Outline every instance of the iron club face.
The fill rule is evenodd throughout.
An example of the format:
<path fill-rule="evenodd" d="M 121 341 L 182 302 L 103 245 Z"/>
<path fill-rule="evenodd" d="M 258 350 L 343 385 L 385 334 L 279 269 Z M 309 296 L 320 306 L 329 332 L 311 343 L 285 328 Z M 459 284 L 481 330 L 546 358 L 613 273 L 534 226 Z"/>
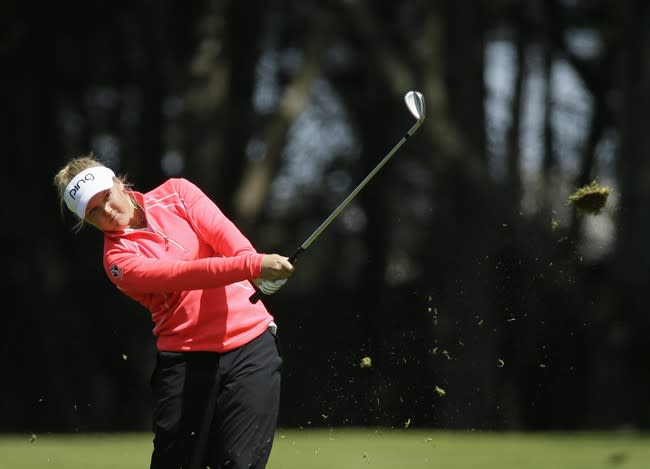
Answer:
<path fill-rule="evenodd" d="M 425 101 L 423 96 L 420 92 L 416 91 L 409 91 L 404 97 L 405 102 L 409 110 L 414 117 L 419 121 L 424 120 L 425 116 Z"/>

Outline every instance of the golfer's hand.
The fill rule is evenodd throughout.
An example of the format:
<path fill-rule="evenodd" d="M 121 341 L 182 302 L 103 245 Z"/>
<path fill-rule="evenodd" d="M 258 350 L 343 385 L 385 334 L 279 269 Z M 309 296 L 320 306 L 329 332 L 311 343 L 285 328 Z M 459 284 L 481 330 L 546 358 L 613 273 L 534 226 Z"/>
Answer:
<path fill-rule="evenodd" d="M 279 279 L 277 280 L 260 280 L 255 282 L 259 290 L 266 295 L 271 295 L 278 291 L 287 281 L 287 279 Z"/>
<path fill-rule="evenodd" d="M 289 278 L 294 271 L 294 266 L 289 262 L 287 257 L 281 256 L 277 254 L 265 254 L 262 259 L 261 275 L 258 280 L 267 280 L 272 281 Z"/>
<path fill-rule="evenodd" d="M 256 287 L 256 291 L 249 299 L 252 303 L 256 303 L 259 299 L 261 294 L 271 295 L 276 292 L 285 284 L 287 280 L 292 274 L 294 270 L 294 266 L 289 262 L 287 257 L 281 256 L 277 254 L 264 254 L 262 259 L 261 276 L 252 281 Z"/>

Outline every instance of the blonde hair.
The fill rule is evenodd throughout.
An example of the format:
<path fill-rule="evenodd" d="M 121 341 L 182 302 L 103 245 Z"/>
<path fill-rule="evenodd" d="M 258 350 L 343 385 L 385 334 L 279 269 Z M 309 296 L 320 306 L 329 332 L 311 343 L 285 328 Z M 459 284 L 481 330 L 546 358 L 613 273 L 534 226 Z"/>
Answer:
<path fill-rule="evenodd" d="M 57 172 L 53 179 L 53 183 L 57 191 L 61 213 L 63 214 L 65 210 L 64 194 L 68 185 L 77 174 L 89 168 L 106 165 L 91 152 L 87 155 L 70 159 L 66 165 Z M 73 229 L 76 233 L 83 227 L 85 223 L 83 219 L 74 214 L 77 221 Z M 117 177 L 121 182 L 128 186 L 123 178 Z"/>

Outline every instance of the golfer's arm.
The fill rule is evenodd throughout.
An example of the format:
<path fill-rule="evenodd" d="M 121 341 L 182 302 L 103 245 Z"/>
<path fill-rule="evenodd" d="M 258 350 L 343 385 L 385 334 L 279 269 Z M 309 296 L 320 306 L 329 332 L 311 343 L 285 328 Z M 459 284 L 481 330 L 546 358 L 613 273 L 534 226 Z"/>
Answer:
<path fill-rule="evenodd" d="M 262 255 L 255 253 L 232 257 L 212 257 L 189 261 L 175 261 L 145 258 L 135 255 L 112 256 L 110 260 L 105 263 L 105 270 L 112 282 L 119 288 L 123 290 L 151 293 L 181 291 L 214 288 L 258 277 L 261 273 Z"/>

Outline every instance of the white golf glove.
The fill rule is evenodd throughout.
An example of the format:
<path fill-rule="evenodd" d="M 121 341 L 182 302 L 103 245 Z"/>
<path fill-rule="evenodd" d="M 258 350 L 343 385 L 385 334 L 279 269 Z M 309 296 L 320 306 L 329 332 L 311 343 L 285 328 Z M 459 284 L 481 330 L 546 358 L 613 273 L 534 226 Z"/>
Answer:
<path fill-rule="evenodd" d="M 262 280 L 257 283 L 258 289 L 263 293 L 267 295 L 271 295 L 278 291 L 287 281 L 287 279 L 279 279 L 275 280 Z"/>

